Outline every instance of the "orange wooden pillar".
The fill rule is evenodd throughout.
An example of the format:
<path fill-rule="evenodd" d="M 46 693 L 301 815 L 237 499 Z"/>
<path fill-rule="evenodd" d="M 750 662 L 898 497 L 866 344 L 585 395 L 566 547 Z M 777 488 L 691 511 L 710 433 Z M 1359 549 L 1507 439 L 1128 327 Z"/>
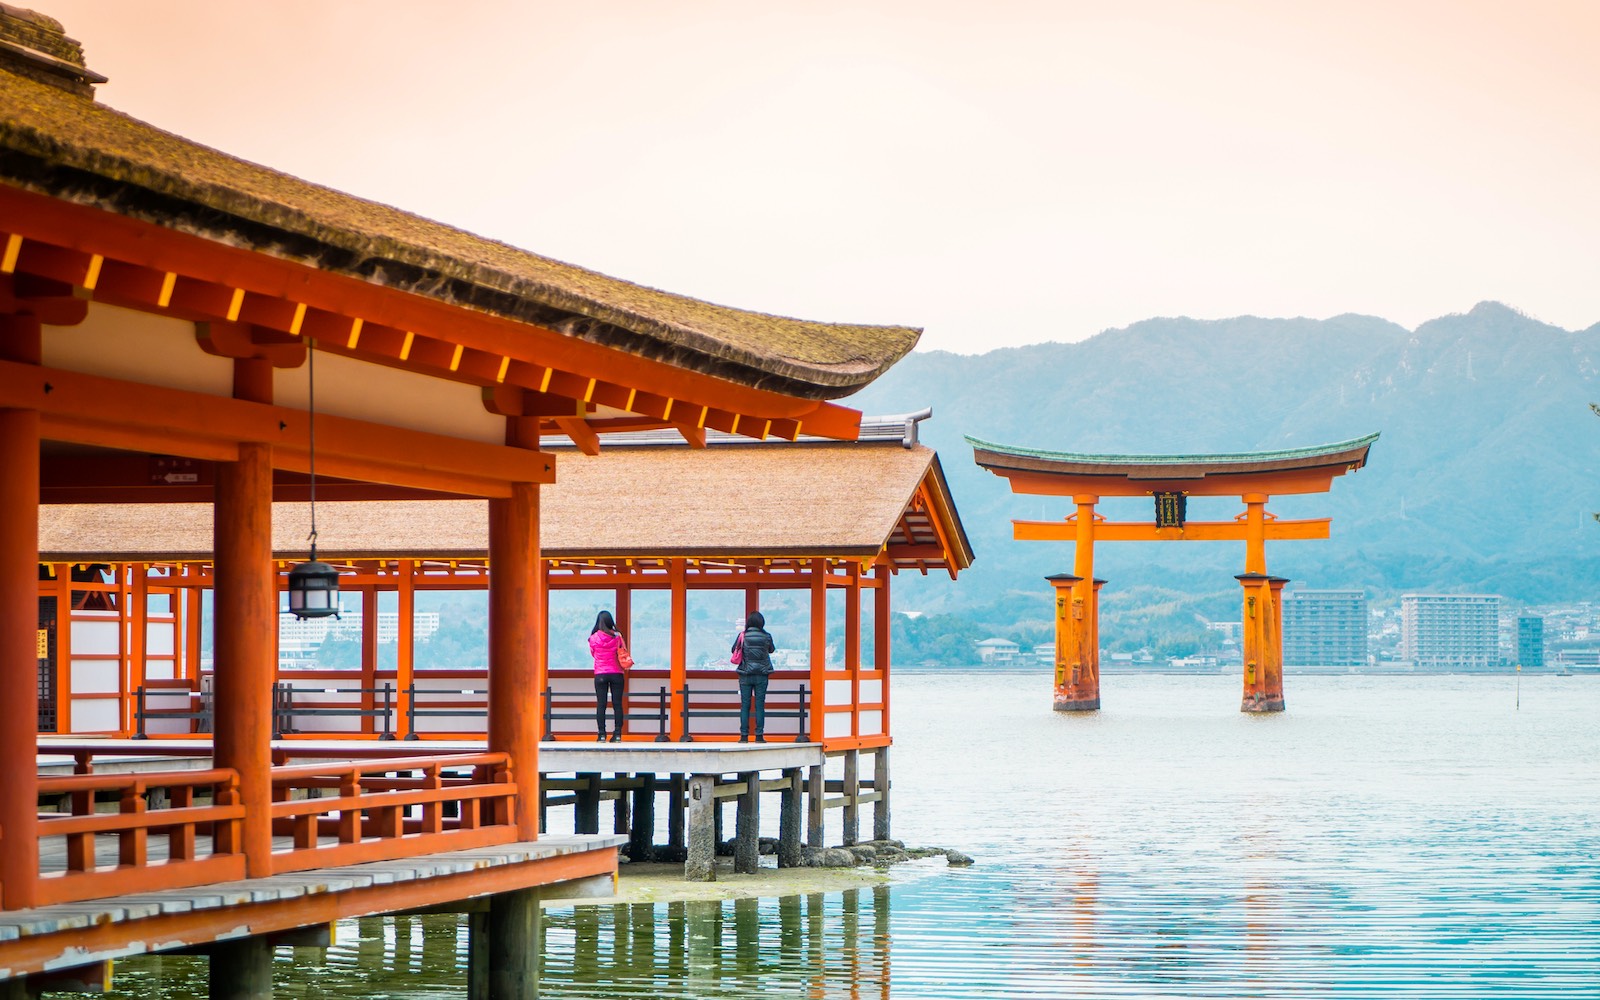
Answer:
<path fill-rule="evenodd" d="M 1096 678 L 1086 677 L 1082 660 L 1082 651 L 1086 644 L 1083 633 L 1089 629 L 1088 609 L 1078 593 L 1081 578 L 1072 574 L 1058 574 L 1045 578 L 1053 585 L 1055 593 L 1055 666 L 1053 707 L 1057 711 L 1091 711 L 1099 708 L 1098 687 Z"/>
<path fill-rule="evenodd" d="M 378 668 L 379 596 L 376 585 L 360 588 L 363 627 L 361 638 L 360 662 L 362 695 L 361 704 L 363 711 L 372 712 L 377 704 Z M 361 720 L 361 731 L 365 734 L 371 734 L 377 730 L 388 730 L 388 726 L 374 726 L 377 721 L 372 715 L 362 715 Z"/>
<path fill-rule="evenodd" d="M 861 735 L 860 719 L 861 711 L 861 577 L 859 564 L 852 563 L 849 568 L 849 584 L 846 594 L 845 617 L 845 662 L 850 674 L 851 706 L 851 736 L 856 737 Z"/>
<path fill-rule="evenodd" d="M 251 878 L 271 875 L 271 766 L 272 696 L 276 667 L 278 580 L 272 556 L 272 462 L 270 445 L 241 442 L 237 461 L 217 463 L 214 510 L 214 760 L 217 767 L 235 769 L 239 775 L 240 800 L 245 810 L 238 849 L 245 855 L 246 873 Z M 272 401 L 272 367 L 262 359 L 234 361 L 234 396 L 264 404 Z"/>
<path fill-rule="evenodd" d="M 669 642 L 669 656 L 671 713 L 670 730 L 674 741 L 682 741 L 687 734 L 683 719 L 683 691 L 687 686 L 687 652 L 686 631 L 687 609 L 687 567 L 684 559 L 670 559 L 668 567 L 671 630 Z"/>
<path fill-rule="evenodd" d="M 510 497 L 488 501 L 489 539 L 488 750 L 509 754 L 516 789 L 515 822 L 519 840 L 532 841 L 538 837 L 538 744 L 542 711 L 542 693 L 539 686 L 538 627 L 543 585 L 539 555 L 539 496 L 537 483 L 513 483 Z"/>
<path fill-rule="evenodd" d="M 874 569 L 876 588 L 874 594 L 874 667 L 880 674 L 882 713 L 882 734 L 887 737 L 892 733 L 890 722 L 890 678 L 892 631 L 891 610 L 890 567 L 881 561 Z"/>
<path fill-rule="evenodd" d="M 40 416 L 36 410 L 0 409 L 0 760 L 6 761 L 7 775 L 0 796 L 0 828 L 4 849 L 0 851 L 0 909 L 13 910 L 35 906 L 38 874 L 36 735 L 37 724 L 38 508 L 40 497 Z M 0 359 L 36 364 L 40 362 L 40 323 L 32 316 L 0 316 Z M 70 607 L 58 606 L 58 630 L 70 628 Z"/>
<path fill-rule="evenodd" d="M 415 650 L 415 579 L 419 566 L 415 560 L 399 560 L 396 564 L 397 622 L 396 677 L 396 718 L 394 728 L 399 737 L 407 740 L 418 738 L 411 725 L 410 710 L 413 698 Z"/>
<path fill-rule="evenodd" d="M 1267 493 L 1244 493 L 1241 498 L 1245 505 L 1246 553 L 1245 572 L 1237 577 L 1243 588 L 1242 640 L 1244 668 L 1242 711 L 1254 713 L 1280 711 L 1284 708 L 1281 681 L 1281 630 L 1274 590 L 1266 570 L 1265 550 Z M 1282 583 L 1276 590 L 1281 594 Z"/>
<path fill-rule="evenodd" d="M 631 646 L 631 601 L 632 589 L 631 584 L 621 584 L 615 589 L 614 602 L 614 620 L 618 631 Z"/>
<path fill-rule="evenodd" d="M 1266 623 L 1268 638 L 1266 645 L 1265 693 L 1269 711 L 1282 711 L 1285 707 L 1283 692 L 1283 663 L 1282 592 L 1289 579 L 1269 575 L 1268 584 L 1270 601 Z"/>
<path fill-rule="evenodd" d="M 1092 586 L 1090 593 L 1091 601 L 1088 618 L 1089 626 L 1088 646 L 1098 696 L 1099 656 L 1101 647 L 1099 627 L 1100 621 L 1099 609 L 1100 593 L 1107 580 L 1096 578 L 1091 581 Z"/>
<path fill-rule="evenodd" d="M 827 560 L 814 558 L 810 563 L 809 666 L 810 705 L 808 711 L 811 732 L 810 737 L 813 742 L 822 742 L 826 735 L 827 717 L 826 676 Z"/>
<path fill-rule="evenodd" d="M 1070 640 L 1068 686 L 1064 692 L 1058 684 L 1054 707 L 1058 711 L 1094 711 L 1100 708 L 1098 668 L 1098 636 L 1096 590 L 1094 578 L 1095 506 L 1100 498 L 1095 495 L 1079 494 L 1074 496 L 1076 511 L 1074 523 L 1074 566 L 1071 598 L 1067 607 L 1070 622 L 1069 635 Z"/>
<path fill-rule="evenodd" d="M 1245 573 L 1236 576 L 1243 588 L 1242 630 L 1241 640 L 1243 664 L 1243 694 L 1241 712 L 1264 712 L 1282 710 L 1281 694 L 1276 708 L 1272 707 L 1268 686 L 1273 637 L 1269 623 L 1272 615 L 1270 578 L 1261 573 Z"/>

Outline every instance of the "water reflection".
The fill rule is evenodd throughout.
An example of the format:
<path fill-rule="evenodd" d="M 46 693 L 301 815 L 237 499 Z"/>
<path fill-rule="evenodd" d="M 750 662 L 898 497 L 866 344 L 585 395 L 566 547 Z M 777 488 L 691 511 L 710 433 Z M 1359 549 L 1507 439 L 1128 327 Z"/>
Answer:
<path fill-rule="evenodd" d="M 541 964 L 541 997 L 635 996 L 740 997 L 756 994 L 813 998 L 886 998 L 890 995 L 889 932 L 891 891 L 886 885 L 838 893 L 758 899 L 578 907 L 546 910 L 544 957 Z"/>
<path fill-rule="evenodd" d="M 1048 681 L 990 685 L 977 713 L 969 675 L 934 675 L 897 680 L 896 833 L 910 843 L 950 843 L 980 857 L 974 869 L 930 868 L 885 888 L 768 900 L 563 907 L 547 910 L 542 996 L 580 998 L 792 997 L 915 1000 L 1038 1000 L 1045 997 L 1532 998 L 1600 996 L 1600 729 L 1600 680 L 1524 682 L 1521 708 L 1499 697 L 1494 678 L 1299 678 L 1292 714 L 1267 721 L 1237 718 L 1237 682 L 1227 678 L 1119 678 L 1118 704 L 1095 719 L 1065 719 L 1048 712 Z M 341 922 L 336 948 L 279 952 L 278 991 L 285 997 L 464 997 L 466 931 L 458 917 L 413 917 Z M 124 997 L 204 997 L 205 959 L 171 957 L 118 964 L 116 984 Z"/>

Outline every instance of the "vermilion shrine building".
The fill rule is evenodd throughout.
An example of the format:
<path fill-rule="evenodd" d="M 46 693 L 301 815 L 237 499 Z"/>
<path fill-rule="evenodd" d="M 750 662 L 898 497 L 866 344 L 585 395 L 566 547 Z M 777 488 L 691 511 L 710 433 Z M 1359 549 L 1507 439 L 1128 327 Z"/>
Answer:
<path fill-rule="evenodd" d="M 342 916 L 428 907 L 473 907 L 472 996 L 524 996 L 532 989 L 538 892 L 612 878 L 620 836 L 539 836 L 545 588 L 595 572 L 616 590 L 719 574 L 748 590 L 784 572 L 807 573 L 806 587 L 879 595 L 897 543 L 915 551 L 903 565 L 969 560 L 964 543 L 936 537 L 953 523 L 947 500 L 917 485 L 875 551 L 780 547 L 754 536 L 708 565 L 687 551 L 606 551 L 603 539 L 574 543 L 581 571 L 541 548 L 543 489 L 586 460 L 542 449 L 543 435 L 561 433 L 590 453 L 609 432 L 670 428 L 699 456 L 712 430 L 752 439 L 857 438 L 860 413 L 829 401 L 864 387 L 915 344 L 917 329 L 813 323 L 730 309 L 610 279 L 250 164 L 132 119 L 98 103 L 79 49 L 50 18 L 0 6 L 0 663 L 0 755 L 11 762 L 0 803 L 0 980 L 29 991 L 91 985 L 117 956 L 180 946 L 209 952 L 214 995 L 269 996 L 272 943 L 303 940 Z M 323 554 L 349 563 L 356 593 L 471 572 L 488 591 L 489 633 L 475 748 L 396 740 L 373 755 L 297 749 L 298 764 L 275 763 L 278 595 L 301 525 L 273 526 L 310 498 L 314 462 Z M 115 706 L 117 729 L 128 728 L 128 678 L 181 680 L 207 623 L 214 658 L 208 767 L 95 772 L 93 749 L 75 748 L 78 774 L 41 776 L 23 765 L 35 755 L 42 662 L 68 667 L 48 700 L 58 729 Z M 857 658 L 839 676 L 825 663 L 806 674 L 825 689 L 806 734 L 826 739 L 834 714 L 846 717 L 852 751 L 876 739 L 862 690 L 871 672 Z M 41 529 L 90 532 L 131 516 L 141 552 L 71 541 L 72 552 L 121 567 L 109 575 L 41 550 Z M 73 614 L 113 612 L 129 648 L 80 671 Z M 813 743 L 757 749 L 774 757 L 739 767 L 753 814 L 763 768 L 782 767 L 798 802 L 800 769 L 785 754 L 824 752 Z M 410 502 L 467 503 L 476 520 L 453 537 L 407 515 Z M 346 501 L 394 503 L 347 543 L 333 513 Z M 215 597 L 211 620 L 187 612 L 201 582 Z M 702 815 L 719 793 L 714 774 L 691 789 Z M 125 504 L 200 503 L 186 515 Z M 837 714 L 827 689 L 842 682 L 851 694 Z M 40 505 L 81 504 L 65 522 Z M 307 368 L 315 356 L 315 425 Z M 674 685 L 687 665 L 664 663 Z"/>

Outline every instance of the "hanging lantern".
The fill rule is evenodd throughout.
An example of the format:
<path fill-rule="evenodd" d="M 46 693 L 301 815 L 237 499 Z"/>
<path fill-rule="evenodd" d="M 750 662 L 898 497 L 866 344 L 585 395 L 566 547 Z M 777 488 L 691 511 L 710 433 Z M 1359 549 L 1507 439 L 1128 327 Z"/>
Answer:
<path fill-rule="evenodd" d="M 317 560 L 314 544 L 311 551 L 311 561 L 296 565 L 290 572 L 288 578 L 288 590 L 289 612 L 299 618 L 319 618 L 340 613 L 338 573 L 331 565 Z"/>
<path fill-rule="evenodd" d="M 308 540 L 310 549 L 309 561 L 295 566 L 289 573 L 288 582 L 289 612 L 300 619 L 318 618 L 330 616 L 338 617 L 340 611 L 338 581 L 338 571 L 328 564 L 317 559 L 316 544 L 317 538 L 315 496 L 315 442 L 314 369 L 315 346 L 313 342 L 308 344 L 308 422 L 309 444 L 309 487 L 311 527 Z"/>

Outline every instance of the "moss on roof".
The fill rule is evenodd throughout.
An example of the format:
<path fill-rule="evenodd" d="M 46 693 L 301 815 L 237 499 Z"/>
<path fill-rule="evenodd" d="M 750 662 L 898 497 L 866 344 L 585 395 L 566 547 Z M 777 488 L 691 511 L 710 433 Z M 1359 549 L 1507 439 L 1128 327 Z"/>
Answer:
<path fill-rule="evenodd" d="M 910 327 L 820 323 L 729 308 L 611 278 L 284 174 L 171 134 L 91 100 L 0 70 L 0 181 L 155 224 L 450 303 L 557 330 L 570 336 L 742 384 L 810 399 L 838 398 L 864 387 L 912 348 L 922 332 Z"/>

